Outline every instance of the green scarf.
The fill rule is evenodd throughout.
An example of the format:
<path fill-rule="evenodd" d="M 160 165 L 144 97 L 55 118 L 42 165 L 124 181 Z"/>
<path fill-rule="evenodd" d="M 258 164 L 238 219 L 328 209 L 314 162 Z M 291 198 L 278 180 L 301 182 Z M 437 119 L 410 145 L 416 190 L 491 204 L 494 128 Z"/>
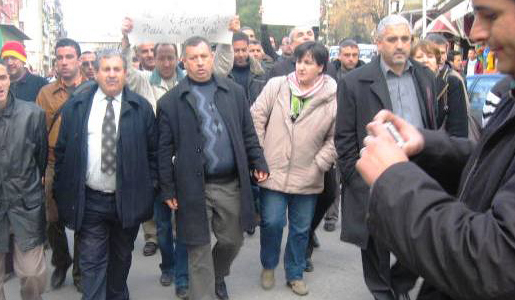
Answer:
<path fill-rule="evenodd" d="M 297 119 L 301 112 L 304 107 L 308 104 L 310 99 L 308 97 L 307 99 L 298 97 L 292 94 L 291 97 L 291 116 L 293 120 Z"/>

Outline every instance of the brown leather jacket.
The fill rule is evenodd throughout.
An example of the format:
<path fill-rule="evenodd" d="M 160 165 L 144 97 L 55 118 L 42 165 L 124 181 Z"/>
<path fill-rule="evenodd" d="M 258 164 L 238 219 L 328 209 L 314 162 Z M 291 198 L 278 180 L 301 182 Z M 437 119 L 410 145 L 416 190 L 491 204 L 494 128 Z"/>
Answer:
<path fill-rule="evenodd" d="M 37 104 L 44 109 L 48 134 L 49 155 L 48 160 L 49 164 L 53 165 L 55 162 L 54 149 L 58 136 L 60 125 L 60 118 L 57 118 L 54 122 L 54 116 L 63 104 L 67 101 L 70 96 L 60 77 L 57 80 L 43 87 L 40 91 L 36 100 Z M 81 78 L 77 82 L 77 86 L 88 80 L 87 77 L 81 74 Z"/>

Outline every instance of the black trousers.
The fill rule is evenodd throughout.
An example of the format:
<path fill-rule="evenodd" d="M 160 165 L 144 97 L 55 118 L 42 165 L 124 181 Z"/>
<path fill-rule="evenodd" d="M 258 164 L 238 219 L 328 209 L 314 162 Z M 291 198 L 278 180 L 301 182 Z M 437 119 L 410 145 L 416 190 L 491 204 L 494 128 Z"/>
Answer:
<path fill-rule="evenodd" d="M 395 300 L 399 295 L 408 293 L 415 285 L 418 276 L 403 266 L 398 261 L 390 268 L 390 252 L 370 237 L 367 249 L 361 249 L 364 280 L 368 288 L 375 300 Z"/>
<path fill-rule="evenodd" d="M 129 294 L 127 283 L 127 279 L 132 260 L 132 253 L 139 226 L 128 228 L 123 228 L 116 211 L 115 194 L 110 195 L 86 189 L 86 206 L 82 226 L 79 232 L 80 248 L 80 265 L 83 289 L 83 300 L 129 300 Z"/>
<path fill-rule="evenodd" d="M 339 184 L 339 177 L 337 173 L 335 168 L 331 168 L 329 171 L 324 174 L 324 189 L 318 197 L 313 218 L 311 225 L 308 247 L 306 253 L 306 258 L 311 258 L 313 251 L 313 238 L 315 231 L 323 219 L 328 209 L 330 208 L 334 201 L 335 197 L 338 197 L 340 193 Z"/>
<path fill-rule="evenodd" d="M 72 259 L 69 250 L 67 238 L 63 222 L 60 221 L 56 222 L 49 222 L 47 225 L 47 235 L 49 244 L 52 250 L 52 255 L 51 262 L 53 266 L 57 269 L 67 269 L 72 263 Z M 74 238 L 74 247 L 73 268 L 72 272 L 73 278 L 75 284 L 79 284 L 80 282 L 79 253 L 79 246 L 78 235 L 79 234 L 75 233 Z"/>

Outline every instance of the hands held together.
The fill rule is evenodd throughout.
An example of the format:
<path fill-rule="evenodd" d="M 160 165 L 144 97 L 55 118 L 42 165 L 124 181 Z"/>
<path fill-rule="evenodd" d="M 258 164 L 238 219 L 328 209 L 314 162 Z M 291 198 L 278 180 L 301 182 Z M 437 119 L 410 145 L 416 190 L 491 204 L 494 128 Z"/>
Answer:
<path fill-rule="evenodd" d="M 408 158 L 421 152 L 424 147 L 424 140 L 422 134 L 414 126 L 387 110 L 381 110 L 367 126 L 368 135 L 365 137 L 364 142 L 365 147 L 360 151 L 360 159 L 356 162 L 356 167 L 367 184 L 372 185 L 383 172 L 391 166 L 400 162 L 405 162 L 409 160 Z M 402 148 L 397 145 L 395 140 L 388 130 L 383 125 L 387 122 L 391 122 L 395 127 L 405 142 Z"/>

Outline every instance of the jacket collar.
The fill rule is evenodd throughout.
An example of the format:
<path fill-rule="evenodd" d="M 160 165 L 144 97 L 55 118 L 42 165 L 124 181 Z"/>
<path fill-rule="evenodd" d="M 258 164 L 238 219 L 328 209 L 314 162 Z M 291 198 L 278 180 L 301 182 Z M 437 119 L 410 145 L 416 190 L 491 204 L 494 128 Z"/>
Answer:
<path fill-rule="evenodd" d="M 94 83 L 88 93 L 83 97 L 74 97 L 75 104 L 76 103 L 82 103 L 87 102 L 92 100 L 99 87 L 98 83 Z M 126 84 L 123 88 L 122 93 L 122 108 L 124 102 L 127 102 L 133 105 L 139 106 L 140 104 L 136 99 L 135 97 L 131 97 L 130 94 L 131 92 L 127 86 Z"/>
<path fill-rule="evenodd" d="M 164 86 L 162 77 L 160 75 L 156 67 L 154 70 L 153 70 L 149 80 L 150 84 L 154 86 Z M 176 68 L 176 77 L 178 83 L 180 81 L 186 76 L 184 71 L 180 68 L 177 65 Z"/>
<path fill-rule="evenodd" d="M 11 116 L 14 110 L 15 104 L 15 99 L 12 93 L 9 90 L 8 95 L 8 97 L 6 106 L 3 111 L 0 111 L 0 116 L 4 117 L 8 117 Z"/>
<path fill-rule="evenodd" d="M 55 81 L 49 84 L 49 85 L 51 88 L 51 93 L 54 94 L 62 90 L 63 91 L 67 92 L 66 86 L 65 86 L 61 77 L 58 77 Z M 89 80 L 87 78 L 80 70 L 80 80 L 79 78 L 76 82 L 76 87 L 85 82 Z"/>
<path fill-rule="evenodd" d="M 182 80 L 180 81 L 177 87 L 178 89 L 179 97 L 182 98 L 183 94 L 187 94 L 191 92 L 191 86 L 190 81 L 189 81 L 187 76 Z M 218 75 L 213 74 L 212 77 L 217 87 L 217 89 L 221 89 L 227 91 L 229 90 L 227 83 L 222 80 Z"/>

